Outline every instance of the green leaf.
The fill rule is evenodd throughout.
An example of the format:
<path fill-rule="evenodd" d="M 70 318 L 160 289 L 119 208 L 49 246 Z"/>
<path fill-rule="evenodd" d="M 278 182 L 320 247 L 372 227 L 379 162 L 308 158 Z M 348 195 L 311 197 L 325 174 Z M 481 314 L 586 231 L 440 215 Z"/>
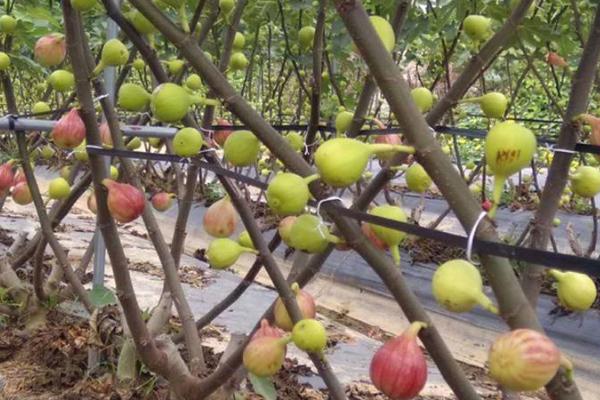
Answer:
<path fill-rule="evenodd" d="M 116 298 L 113 292 L 103 286 L 94 286 L 89 292 L 90 300 L 94 306 L 98 307 L 102 307 L 108 305 L 115 304 L 117 303 Z"/>
<path fill-rule="evenodd" d="M 277 400 L 277 393 L 273 382 L 270 377 L 259 377 L 251 373 L 248 373 L 249 379 L 256 393 L 262 396 L 267 400 Z"/>

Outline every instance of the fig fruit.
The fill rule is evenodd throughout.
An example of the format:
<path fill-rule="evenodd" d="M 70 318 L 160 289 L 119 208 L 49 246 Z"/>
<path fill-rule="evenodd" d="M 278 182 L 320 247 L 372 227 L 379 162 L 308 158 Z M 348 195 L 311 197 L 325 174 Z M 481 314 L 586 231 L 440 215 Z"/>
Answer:
<path fill-rule="evenodd" d="M 424 87 L 419 87 L 411 90 L 411 96 L 413 100 L 419 109 L 423 113 L 428 112 L 433 106 L 434 99 L 433 95 L 430 90 Z"/>
<path fill-rule="evenodd" d="M 576 195 L 587 198 L 593 197 L 600 192 L 600 170 L 597 168 L 589 166 L 580 166 L 574 173 L 570 175 L 570 185 L 571 189 Z"/>
<path fill-rule="evenodd" d="M 296 132 L 291 132 L 286 135 L 285 134 L 285 138 L 293 149 L 298 152 L 300 152 L 305 149 L 304 148 L 304 140 L 303 136 Z"/>
<path fill-rule="evenodd" d="M 226 16 L 230 14 L 233 9 L 235 5 L 235 1 L 233 0 L 219 0 L 219 9 L 220 13 Z"/>
<path fill-rule="evenodd" d="M 566 308 L 575 311 L 585 311 L 591 308 L 597 297 L 597 290 L 593 280 L 588 276 L 584 274 L 575 272 L 563 272 L 552 268 L 549 273 L 557 282 L 557 294 L 561 305 Z"/>
<path fill-rule="evenodd" d="M 126 15 L 128 19 L 136 30 L 138 32 L 143 35 L 149 35 L 155 33 L 156 29 L 152 23 L 140 12 L 134 9 Z"/>
<path fill-rule="evenodd" d="M 176 134 L 173 139 L 173 149 L 175 154 L 181 157 L 190 157 L 198 155 L 204 143 L 202 134 L 194 128 L 187 127 L 179 130 Z"/>
<path fill-rule="evenodd" d="M 339 135 L 343 134 L 350 128 L 354 114 L 348 111 L 343 110 L 338 113 L 336 117 L 335 122 L 336 133 Z"/>
<path fill-rule="evenodd" d="M 0 32 L 7 34 L 11 34 L 15 32 L 17 25 L 17 21 L 13 16 L 7 15 L 2 15 L 0 18 Z"/>
<path fill-rule="evenodd" d="M 395 45 L 396 37 L 393 29 L 390 23 L 385 19 L 379 16 L 370 16 L 370 20 L 374 28 L 382 42 L 387 51 L 391 53 Z M 358 53 L 357 47 L 353 44 L 353 50 Z"/>
<path fill-rule="evenodd" d="M 25 205 L 29 204 L 33 201 L 31 193 L 27 182 L 17 182 L 12 188 L 11 196 L 14 202 L 19 205 Z"/>
<path fill-rule="evenodd" d="M 254 243 L 253 243 L 251 238 L 250 235 L 247 230 L 245 230 L 239 234 L 237 242 L 244 247 L 255 249 Z"/>
<path fill-rule="evenodd" d="M 399 246 L 402 241 L 406 237 L 406 233 L 396 230 L 371 223 L 369 225 L 374 234 L 389 247 L 393 258 L 396 265 L 400 265 L 400 257 Z M 407 222 L 407 217 L 404 211 L 399 206 L 386 205 L 382 205 L 373 208 L 368 213 L 372 215 L 397 221 L 402 222 Z"/>
<path fill-rule="evenodd" d="M 81 12 L 84 12 L 90 10 L 97 4 L 97 0 L 71 0 L 71 4 L 73 8 Z"/>
<path fill-rule="evenodd" d="M 51 111 L 50 105 L 45 102 L 41 101 L 35 103 L 32 108 L 32 113 L 35 114 L 40 114 L 44 115 Z"/>
<path fill-rule="evenodd" d="M 216 130 L 214 133 L 213 138 L 216 143 L 220 146 L 223 147 L 225 142 L 227 139 L 233 132 L 234 131 L 226 129 L 224 130 Z M 225 119 L 221 118 L 216 120 L 216 122 L 218 126 L 232 126 L 232 124 L 228 121 Z"/>
<path fill-rule="evenodd" d="M 69 165 L 62 167 L 59 172 L 60 177 L 61 177 L 66 180 L 69 180 L 69 178 L 71 175 L 72 169 Z"/>
<path fill-rule="evenodd" d="M 237 51 L 239 52 L 234 52 L 231 56 L 229 67 L 232 71 L 238 71 L 243 70 L 248 66 L 249 62 L 245 55 L 241 52 Z"/>
<path fill-rule="evenodd" d="M 70 195 L 71 188 L 68 182 L 63 177 L 59 177 L 50 181 L 48 191 L 48 196 L 52 199 L 57 200 L 61 200 L 66 198 Z"/>
<path fill-rule="evenodd" d="M 167 64 L 167 69 L 172 76 L 174 76 L 178 75 L 182 72 L 185 65 L 184 61 L 180 59 L 174 59 L 167 61 L 166 66 Z"/>
<path fill-rule="evenodd" d="M 185 82 L 186 87 L 192 90 L 198 90 L 202 89 L 203 86 L 202 81 L 199 75 L 194 73 L 188 76 Z"/>
<path fill-rule="evenodd" d="M 11 63 L 10 57 L 5 52 L 1 52 L 0 50 L 0 71 L 4 71 L 4 70 L 8 69 Z"/>
<path fill-rule="evenodd" d="M 554 52 L 549 52 L 546 57 L 546 59 L 547 63 L 553 66 L 555 66 L 563 68 L 568 68 L 568 64 L 565 59 L 556 53 Z"/>
<path fill-rule="evenodd" d="M 504 184 L 508 177 L 530 164 L 536 150 L 537 142 L 536 138 L 532 131 L 519 124 L 512 121 L 506 121 L 494 125 L 487 134 L 484 145 L 486 158 L 489 167 L 494 175 L 494 188 L 492 196 L 493 205 L 488 214 L 493 219 L 499 203 Z"/>
<path fill-rule="evenodd" d="M 486 117 L 499 119 L 503 118 L 507 108 L 508 104 L 508 99 L 502 93 L 496 92 L 490 92 L 482 96 L 471 98 L 464 99 L 459 102 L 462 103 L 475 103 L 479 105 L 482 111 Z"/>
<path fill-rule="evenodd" d="M 238 167 L 248 166 L 254 164 L 257 160 L 260 148 L 260 142 L 253 133 L 247 130 L 240 130 L 232 133 L 226 140 L 223 147 L 224 151 L 224 158 L 231 164 Z"/>
<path fill-rule="evenodd" d="M 284 336 L 284 332 L 280 329 L 276 327 L 271 325 L 267 319 L 263 318 L 260 323 L 260 327 L 255 331 L 251 338 L 253 340 L 262 337 L 274 337 L 279 338 Z"/>
<path fill-rule="evenodd" d="M 228 268 L 234 264 L 242 253 L 248 252 L 250 253 L 259 254 L 256 250 L 244 247 L 229 238 L 219 238 L 212 240 L 206 252 L 206 256 L 210 266 L 216 269 L 223 269 Z"/>
<path fill-rule="evenodd" d="M 39 152 L 40 152 L 41 157 L 45 160 L 49 160 L 50 159 L 55 155 L 55 151 L 54 150 L 50 145 L 46 145 L 41 148 Z M 82 143 L 85 143 L 85 139 L 84 142 Z"/>
<path fill-rule="evenodd" d="M 152 96 L 140 85 L 132 83 L 124 83 L 119 89 L 117 96 L 117 102 L 118 106 L 128 111 L 137 112 L 143 111 L 149 105 Z"/>
<path fill-rule="evenodd" d="M 206 211 L 203 218 L 203 227 L 206 232 L 213 237 L 222 238 L 231 236 L 235 230 L 238 219 L 238 215 L 228 196 L 223 198 L 212 204 Z"/>
<path fill-rule="evenodd" d="M 242 33 L 238 32 L 235 33 L 233 44 L 233 50 L 236 51 L 242 51 L 245 45 L 245 37 Z"/>
<path fill-rule="evenodd" d="M 140 138 L 136 136 L 137 137 L 132 137 L 126 145 L 127 150 L 133 151 L 134 150 L 138 149 L 141 145 L 142 143 Z"/>
<path fill-rule="evenodd" d="M 187 113 L 192 103 L 190 96 L 184 88 L 176 84 L 170 82 L 161 84 L 155 88 L 152 94 L 150 103 L 152 112 L 155 118 L 162 122 L 176 122 L 182 119 Z"/>
<path fill-rule="evenodd" d="M 536 331 L 528 329 L 517 329 L 502 335 L 495 340 L 490 349 L 488 359 L 490 377 L 496 381 L 506 389 L 514 391 L 532 391 L 542 388 L 556 375 L 561 363 L 561 354 L 555 344 L 545 335 Z"/>
<path fill-rule="evenodd" d="M 127 223 L 132 221 L 139 217 L 143 212 L 145 207 L 145 198 L 143 193 L 135 187 L 131 185 L 117 182 L 107 178 L 102 181 L 102 185 L 106 187 L 108 191 L 107 202 L 108 208 L 112 217 L 117 221 L 121 223 Z"/>
<path fill-rule="evenodd" d="M 417 342 L 417 336 L 420 330 L 426 327 L 426 323 L 415 321 L 402 334 L 388 341 L 376 352 L 371 361 L 370 368 L 370 377 L 375 387 L 381 391 L 392 400 L 402 400 L 415 398 L 426 384 L 428 372 L 426 359 Z"/>
<path fill-rule="evenodd" d="M 52 88 L 54 90 L 58 92 L 65 92 L 70 91 L 74 88 L 75 80 L 74 76 L 71 72 L 64 70 L 56 70 L 50 74 L 48 78 L 48 82 Z"/>
<path fill-rule="evenodd" d="M 289 238 L 291 243 L 291 247 L 310 253 L 319 253 L 325 250 L 329 243 L 338 243 L 342 241 L 339 238 L 331 234 L 328 229 L 318 217 L 308 214 L 304 214 L 296 218 L 296 219 L 291 227 L 289 234 Z"/>
<path fill-rule="evenodd" d="M 4 192 L 5 190 L 10 188 L 13 184 L 14 175 L 12 163 L 8 162 L 0 165 L 0 192 Z"/>
<path fill-rule="evenodd" d="M 327 344 L 327 334 L 323 325 L 315 319 L 303 319 L 295 324 L 292 330 L 292 340 L 298 348 L 307 352 L 320 353 L 324 350 Z"/>
<path fill-rule="evenodd" d="M 34 57 L 37 62 L 43 66 L 48 67 L 56 66 L 62 63 L 66 56 L 66 44 L 64 35 L 57 33 L 52 33 L 39 38 L 36 43 L 34 49 Z"/>
<path fill-rule="evenodd" d="M 158 211 L 162 212 L 166 211 L 171 208 L 175 195 L 171 193 L 160 192 L 153 195 L 151 201 L 153 208 Z"/>
<path fill-rule="evenodd" d="M 243 365 L 249 372 L 259 377 L 268 377 L 273 375 L 278 372 L 281 368 L 285 359 L 286 347 L 289 342 L 289 337 L 262 336 L 257 338 L 253 338 L 246 346 L 243 353 Z"/>
<path fill-rule="evenodd" d="M 99 132 L 103 148 L 112 148 L 113 146 L 113 142 L 111 133 L 107 121 L 103 122 L 99 125 Z"/>
<path fill-rule="evenodd" d="M 432 284 L 433 294 L 438 304 L 447 309 L 454 312 L 465 312 L 469 311 L 478 305 L 491 312 L 497 315 L 498 311 L 491 301 L 483 292 L 483 285 L 481 276 L 479 270 L 469 262 L 464 260 L 457 259 L 446 262 L 440 266 L 433 275 Z"/>
<path fill-rule="evenodd" d="M 79 112 L 76 108 L 72 108 L 69 112 L 62 116 L 57 122 L 51 132 L 51 136 L 53 141 L 58 147 L 72 149 L 81 144 L 85 138 L 86 130 L 84 123 L 80 116 Z"/>
<path fill-rule="evenodd" d="M 405 177 L 408 189 L 414 192 L 419 193 L 425 193 L 432 184 L 432 180 L 429 176 L 425 170 L 419 163 L 414 163 L 406 170 Z"/>
<path fill-rule="evenodd" d="M 298 38 L 300 49 L 305 50 L 310 48 L 313 46 L 315 33 L 316 31 L 314 27 L 310 26 L 306 26 L 301 28 L 298 32 Z"/>
<path fill-rule="evenodd" d="M 463 21 L 463 29 L 466 34 L 472 39 L 476 41 L 484 41 L 488 39 L 492 34 L 491 25 L 491 19 L 480 15 L 468 15 Z"/>
<path fill-rule="evenodd" d="M 315 164 L 319 172 L 321 179 L 326 183 L 334 187 L 346 187 L 358 181 L 361 177 L 366 167 L 371 155 L 376 154 L 394 152 L 401 152 L 414 153 L 414 148 L 402 145 L 374 144 L 368 144 L 355 139 L 345 138 L 334 138 L 325 142 L 318 147 L 315 153 Z"/>
<path fill-rule="evenodd" d="M 319 178 L 317 174 L 304 178 L 293 173 L 283 172 L 276 175 L 269 184 L 266 191 L 267 204 L 274 213 L 281 216 L 299 214 L 303 212 L 310 197 L 310 192 L 307 184 Z"/>
<path fill-rule="evenodd" d="M 294 282 L 291 286 L 292 291 L 294 292 L 296 301 L 304 319 L 311 319 L 316 317 L 316 305 L 313 297 L 307 292 L 301 289 L 298 284 Z M 285 331 L 291 331 L 294 326 L 293 322 L 286 309 L 282 299 L 280 297 L 276 300 L 273 312 L 276 326 L 277 326 Z"/>
<path fill-rule="evenodd" d="M 283 241 L 287 246 L 292 247 L 291 236 L 291 229 L 293 225 L 297 218 L 296 216 L 287 216 L 280 221 L 278 225 L 278 232 Z"/>
<path fill-rule="evenodd" d="M 101 52 L 101 57 L 99 62 L 93 72 L 93 75 L 97 75 L 103 71 L 107 66 L 121 66 L 126 64 L 128 60 L 129 56 L 129 52 L 127 48 L 119 39 L 114 38 L 107 41 L 104 45 Z"/>

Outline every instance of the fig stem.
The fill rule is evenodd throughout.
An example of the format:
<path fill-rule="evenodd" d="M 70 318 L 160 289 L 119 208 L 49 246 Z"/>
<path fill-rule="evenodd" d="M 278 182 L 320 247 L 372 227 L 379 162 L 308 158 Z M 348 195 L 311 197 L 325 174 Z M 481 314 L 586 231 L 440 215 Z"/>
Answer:
<path fill-rule="evenodd" d="M 499 312 L 497 308 L 492 302 L 490 298 L 486 296 L 483 292 L 480 291 L 477 295 L 477 303 L 483 308 L 488 311 L 492 313 L 497 315 Z"/>
<path fill-rule="evenodd" d="M 293 282 L 290 288 L 295 293 L 293 294 L 298 294 L 300 290 L 300 287 L 298 283 L 297 282 Z"/>
<path fill-rule="evenodd" d="M 566 377 L 571 383 L 573 380 L 573 375 L 574 367 L 572 363 L 568 358 L 563 355 L 565 354 L 561 354 L 561 357 L 560 364 L 566 371 Z"/>
<path fill-rule="evenodd" d="M 413 146 L 403 145 L 395 145 L 380 143 L 374 143 L 369 145 L 369 150 L 371 154 L 377 154 L 389 152 L 401 152 L 411 154 L 415 154 L 415 149 Z"/>
<path fill-rule="evenodd" d="M 258 250 L 247 247 L 240 246 L 242 247 L 240 248 L 242 248 L 244 252 L 252 253 L 258 255 L 259 253 L 259 251 Z"/>
<path fill-rule="evenodd" d="M 394 261 L 394 262 L 397 266 L 401 266 L 400 265 L 401 258 L 399 250 L 399 245 L 397 244 L 390 246 L 390 252 Z"/>
<path fill-rule="evenodd" d="M 548 271 L 548 275 L 549 275 L 557 281 L 559 281 L 560 282 L 563 277 L 564 277 L 565 273 L 561 271 L 555 269 L 551 269 Z"/>
<path fill-rule="evenodd" d="M 470 103 L 478 103 L 482 100 L 482 96 L 478 97 L 473 97 L 459 100 L 458 102 L 459 104 Z"/>
<path fill-rule="evenodd" d="M 492 206 L 488 212 L 488 216 L 492 219 L 494 219 L 499 205 L 501 196 L 506 178 L 497 174 L 494 177 L 494 186 L 492 196 Z"/>
<path fill-rule="evenodd" d="M 403 334 L 403 335 L 407 335 L 411 337 L 417 337 L 422 328 L 423 329 L 428 328 L 428 324 L 424 322 L 420 321 L 413 321 Z"/>
<path fill-rule="evenodd" d="M 104 70 L 105 66 L 105 65 L 102 59 L 101 58 L 99 62 L 96 66 L 92 73 L 92 76 L 95 77 L 97 76 Z"/>
<path fill-rule="evenodd" d="M 320 177 L 320 175 L 318 174 L 314 174 L 307 176 L 303 178 L 304 182 L 308 185 L 314 181 L 319 179 Z"/>
<path fill-rule="evenodd" d="M 330 242 L 330 243 L 337 244 L 345 243 L 344 240 L 339 237 L 328 232 L 327 232 L 325 236 L 326 240 Z"/>

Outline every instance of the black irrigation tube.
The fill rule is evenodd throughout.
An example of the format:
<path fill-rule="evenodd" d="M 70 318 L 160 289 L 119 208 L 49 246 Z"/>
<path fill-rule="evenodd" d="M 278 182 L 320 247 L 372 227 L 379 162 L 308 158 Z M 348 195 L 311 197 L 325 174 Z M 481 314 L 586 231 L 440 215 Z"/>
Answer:
<path fill-rule="evenodd" d="M 486 241 L 475 238 L 473 245 L 473 251 L 527 262 L 555 267 L 584 273 L 591 276 L 600 277 L 600 261 L 588 258 L 565 254 L 527 248 L 494 242 Z M 335 206 L 337 212 L 345 216 L 358 220 L 372 223 L 443 243 L 450 246 L 462 248 L 467 248 L 467 237 L 422 227 L 414 224 L 400 222 L 375 216 L 362 212 L 338 206 Z M 105 155 L 149 160 L 188 163 L 194 163 L 201 167 L 220 175 L 226 176 L 249 185 L 265 189 L 268 184 L 257 179 L 244 175 L 236 173 L 228 169 L 201 161 L 196 158 L 189 159 L 169 154 L 141 152 L 124 150 L 106 149 L 94 146 L 88 146 L 87 151 L 92 154 Z"/>

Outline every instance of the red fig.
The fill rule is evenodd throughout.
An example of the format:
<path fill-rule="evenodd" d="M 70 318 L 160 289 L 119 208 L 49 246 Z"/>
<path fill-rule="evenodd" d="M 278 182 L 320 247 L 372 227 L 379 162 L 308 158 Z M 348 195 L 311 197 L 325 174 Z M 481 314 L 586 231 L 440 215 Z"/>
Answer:
<path fill-rule="evenodd" d="M 19 183 L 28 181 L 27 180 L 25 174 L 22 168 L 20 167 L 19 167 L 14 175 L 12 183 L 12 186 L 16 186 Z"/>
<path fill-rule="evenodd" d="M 142 192 L 132 185 L 119 183 L 107 178 L 102 181 L 102 183 L 108 190 L 107 204 L 110 212 L 114 219 L 122 223 L 127 223 L 133 221 L 141 215 L 145 206 L 145 198 Z"/>
<path fill-rule="evenodd" d="M 291 288 L 296 296 L 296 300 L 301 311 L 304 319 L 311 319 L 315 318 L 316 312 L 316 307 L 314 299 L 308 292 L 301 290 L 297 283 L 292 283 Z M 280 328 L 286 331 L 291 331 L 294 325 L 280 296 L 276 301 L 274 308 L 274 314 L 275 324 Z"/>
<path fill-rule="evenodd" d="M 374 385 L 392 400 L 403 400 L 410 399 L 418 395 L 425 385 L 427 378 L 427 365 L 425 357 L 417 342 L 416 338 L 420 329 L 426 327 L 425 323 L 416 321 L 412 323 L 406 331 L 399 336 L 386 342 L 375 354 L 370 364 L 370 376 Z"/>
<path fill-rule="evenodd" d="M 14 202 L 20 205 L 26 205 L 32 202 L 32 196 L 28 184 L 25 182 L 20 182 L 12 188 L 12 198 Z"/>
<path fill-rule="evenodd" d="M 107 122 L 104 122 L 100 124 L 99 129 L 100 139 L 101 137 L 102 146 L 106 148 L 111 148 L 113 147 L 113 143 L 111 133 Z"/>
<path fill-rule="evenodd" d="M 374 142 L 380 144 L 401 145 L 403 144 L 401 135 L 396 134 L 387 134 L 383 135 L 377 135 Z M 386 161 L 392 158 L 396 154 L 392 153 L 382 153 L 375 155 L 379 160 Z"/>
<path fill-rule="evenodd" d="M 46 35 L 38 39 L 35 45 L 34 54 L 35 59 L 43 66 L 48 67 L 59 65 L 65 59 L 66 53 L 66 44 L 64 35 L 57 33 L 51 33 L 53 34 Z"/>
<path fill-rule="evenodd" d="M 565 59 L 556 53 L 554 52 L 549 52 L 547 55 L 546 60 L 548 64 L 559 67 L 564 68 L 568 67 L 568 64 Z"/>
<path fill-rule="evenodd" d="M 85 138 L 86 129 L 77 109 L 73 107 L 69 112 L 60 118 L 54 127 L 51 134 L 53 140 L 57 146 L 65 148 L 72 149 L 82 143 Z"/>
<path fill-rule="evenodd" d="M 489 199 L 485 199 L 482 203 L 481 206 L 484 211 L 489 211 L 492 207 L 492 203 Z"/>
<path fill-rule="evenodd" d="M 223 147 L 224 144 L 227 138 L 231 135 L 232 131 L 233 130 L 218 130 L 214 132 L 213 138 L 216 143 L 220 146 Z M 224 126 L 233 126 L 230 122 L 226 120 L 221 118 L 216 121 L 217 125 Z"/>
<path fill-rule="evenodd" d="M 1 165 L 0 166 L 0 192 L 4 191 L 4 190 L 9 188 L 12 186 L 14 177 L 12 166 L 10 163 L 5 163 Z"/>
<path fill-rule="evenodd" d="M 224 197 L 211 205 L 206 211 L 203 220 L 203 225 L 206 232 L 213 237 L 222 238 L 228 237 L 232 235 L 235 229 L 237 223 L 238 217 L 237 213 L 230 200 L 229 197 Z"/>
<path fill-rule="evenodd" d="M 163 212 L 167 210 L 171 207 L 173 203 L 173 199 L 175 195 L 171 193 L 159 192 L 153 196 L 151 201 L 154 209 L 158 211 Z"/>

